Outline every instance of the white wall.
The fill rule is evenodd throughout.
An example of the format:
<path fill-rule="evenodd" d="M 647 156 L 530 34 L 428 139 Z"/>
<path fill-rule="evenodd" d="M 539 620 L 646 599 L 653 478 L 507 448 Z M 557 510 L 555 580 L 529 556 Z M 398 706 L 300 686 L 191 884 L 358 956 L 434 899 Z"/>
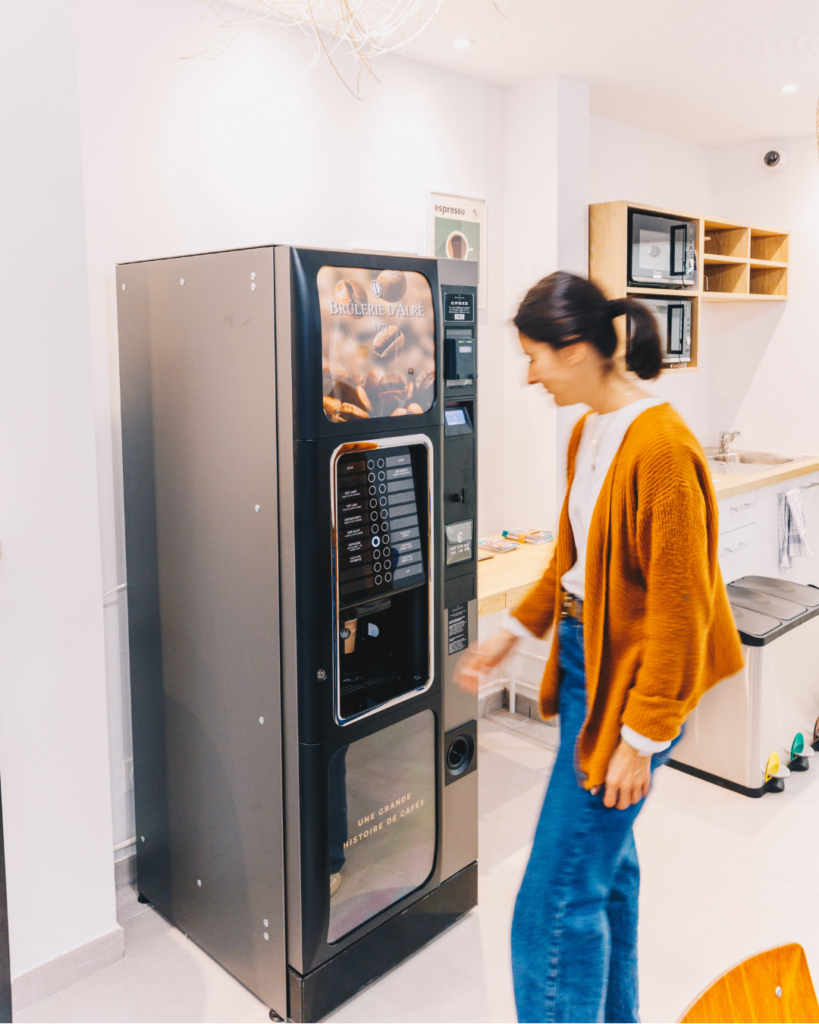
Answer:
<path fill-rule="evenodd" d="M 478 385 L 483 419 L 494 426 L 480 437 L 480 531 L 500 530 L 503 519 L 503 488 L 497 485 L 505 453 L 502 412 L 504 363 L 503 238 L 502 89 L 400 58 L 384 62 L 364 102 L 351 97 L 328 67 L 294 81 L 282 76 L 301 44 L 294 36 L 264 26 L 246 30 L 225 53 L 213 59 L 179 59 L 197 53 L 219 36 L 213 19 L 204 18 L 201 0 L 78 0 L 80 84 L 92 334 L 94 347 L 104 575 L 107 589 L 126 579 L 120 529 L 114 267 L 117 262 L 273 242 L 428 253 L 427 201 L 430 190 L 451 191 L 487 199 L 489 252 L 487 309 L 483 313 Z M 130 754 L 125 624 L 115 603 L 106 613 L 116 841 L 133 835 L 133 819 L 124 765 Z"/>
<path fill-rule="evenodd" d="M 529 287 L 558 268 L 586 274 L 588 263 L 588 205 L 589 87 L 555 75 L 538 81 L 505 89 L 504 111 L 505 193 L 504 283 L 507 325 L 504 421 L 508 440 L 504 458 L 504 526 L 557 528 L 556 498 L 563 467 L 558 438 L 558 413 L 553 401 L 539 386 L 525 387 L 527 364 L 511 320 Z"/>
<path fill-rule="evenodd" d="M 4 4 L 0 43 L 0 117 L 5 148 L 0 166 L 0 193 L 3 197 L 3 240 L 0 267 L 3 318 L 0 417 L 0 521 L 0 752 L 13 977 L 117 930 L 111 858 L 112 832 L 108 761 L 100 551 L 76 59 L 72 5 L 54 0 L 33 4 Z"/>
<path fill-rule="evenodd" d="M 765 227 L 790 231 L 789 299 L 784 303 L 742 304 L 729 310 L 719 310 L 719 334 L 714 345 L 710 401 L 712 437 L 721 429 L 742 430 L 738 446 L 807 454 L 819 453 L 819 416 L 817 412 L 817 390 L 819 386 L 819 319 L 816 308 L 819 273 L 819 167 L 815 136 L 715 151 L 714 176 L 718 207 L 726 218 L 738 218 Z M 791 157 L 787 167 L 772 173 L 763 167 L 761 155 L 771 148 L 781 149 Z"/>

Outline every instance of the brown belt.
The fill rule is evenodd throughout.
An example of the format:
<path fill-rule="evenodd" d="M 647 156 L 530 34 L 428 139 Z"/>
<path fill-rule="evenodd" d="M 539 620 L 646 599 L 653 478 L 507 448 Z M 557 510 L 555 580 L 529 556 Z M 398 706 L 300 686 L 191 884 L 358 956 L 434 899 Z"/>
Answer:
<path fill-rule="evenodd" d="M 584 602 L 565 592 L 562 593 L 561 618 L 572 618 L 581 623 L 583 622 L 583 614 Z"/>

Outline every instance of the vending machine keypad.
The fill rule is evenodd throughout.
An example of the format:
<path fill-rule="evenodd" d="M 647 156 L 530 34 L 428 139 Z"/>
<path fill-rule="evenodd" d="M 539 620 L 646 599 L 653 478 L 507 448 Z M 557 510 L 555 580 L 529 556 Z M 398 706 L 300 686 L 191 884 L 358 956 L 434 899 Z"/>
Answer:
<path fill-rule="evenodd" d="M 426 481 L 417 480 L 409 447 L 390 447 L 366 452 L 353 452 L 342 455 L 336 463 L 337 497 L 337 535 L 339 596 L 344 604 L 409 587 L 426 581 L 426 571 L 420 527 L 418 501 L 426 499 Z"/>

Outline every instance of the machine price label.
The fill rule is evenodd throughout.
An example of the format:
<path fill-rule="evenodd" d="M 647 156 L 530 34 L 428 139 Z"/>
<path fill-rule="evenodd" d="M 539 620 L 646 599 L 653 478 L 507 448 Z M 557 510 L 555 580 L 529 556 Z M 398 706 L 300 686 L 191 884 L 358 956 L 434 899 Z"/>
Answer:
<path fill-rule="evenodd" d="M 447 609 L 448 635 L 448 654 L 453 655 L 459 653 L 468 647 L 468 621 L 467 604 L 463 603 Z"/>

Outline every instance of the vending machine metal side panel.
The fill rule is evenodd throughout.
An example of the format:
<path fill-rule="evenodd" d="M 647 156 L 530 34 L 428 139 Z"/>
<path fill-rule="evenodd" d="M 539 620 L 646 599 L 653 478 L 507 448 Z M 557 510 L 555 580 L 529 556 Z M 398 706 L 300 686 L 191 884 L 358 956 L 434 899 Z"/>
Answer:
<path fill-rule="evenodd" d="M 302 971 L 301 856 L 300 821 L 301 791 L 299 760 L 300 739 L 297 634 L 294 444 L 293 430 L 294 402 L 292 345 L 292 307 L 291 250 L 289 246 L 278 246 L 274 250 L 276 351 L 277 355 L 277 404 L 278 426 L 280 605 L 282 693 L 282 734 L 286 887 L 286 916 L 288 961 L 297 971 Z M 316 674 L 327 673 L 329 666 L 317 668 Z"/>
<path fill-rule="evenodd" d="M 268 247 L 165 260 L 118 268 L 122 295 L 141 278 L 142 294 L 138 312 L 124 302 L 119 313 L 124 352 L 132 346 L 127 323 L 134 314 L 142 346 L 123 363 L 123 394 L 137 385 L 136 406 L 123 401 L 123 419 L 135 414 L 127 431 L 123 423 L 126 492 L 137 504 L 126 508 L 126 520 L 149 513 L 145 495 L 154 494 L 156 517 L 155 549 L 129 531 L 127 565 L 149 579 L 152 558 L 156 566 L 152 594 L 129 586 L 129 612 L 135 623 L 146 620 L 159 603 L 159 629 L 151 633 L 153 677 L 145 679 L 140 658 L 131 662 L 134 704 L 142 709 L 134 721 L 139 889 L 156 907 L 252 991 L 281 1012 L 286 1008 L 286 963 L 282 815 L 276 388 L 272 249 Z M 141 793 L 147 761 L 155 751 L 164 752 L 165 782 Z M 154 836 L 155 813 L 148 804 L 167 807 L 166 831 Z"/>

